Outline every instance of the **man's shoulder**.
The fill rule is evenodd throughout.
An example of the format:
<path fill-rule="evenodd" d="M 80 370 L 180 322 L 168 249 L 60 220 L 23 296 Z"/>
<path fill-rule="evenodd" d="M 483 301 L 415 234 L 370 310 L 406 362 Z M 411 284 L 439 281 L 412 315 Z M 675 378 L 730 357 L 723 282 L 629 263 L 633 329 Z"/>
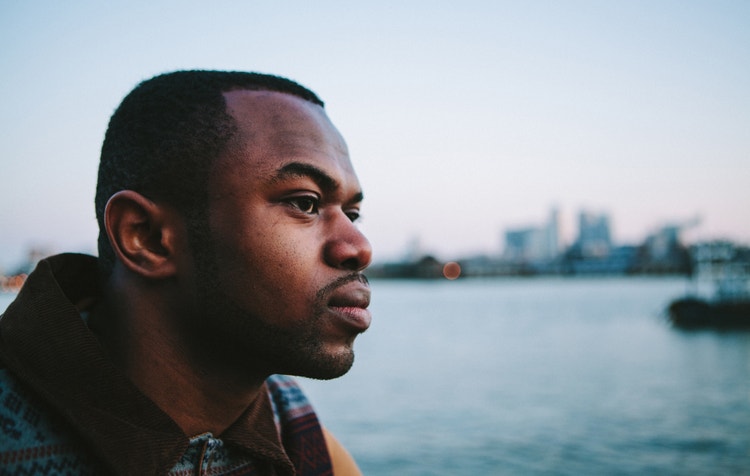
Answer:
<path fill-rule="evenodd" d="M 331 474 L 331 461 L 322 427 L 310 402 L 295 379 L 291 377 L 280 375 L 273 375 L 266 382 L 277 426 L 287 454 L 297 470 L 298 474 Z"/>
<path fill-rule="evenodd" d="M 32 393 L 8 370 L 0 365 L 0 462 L 1 474 L 96 474 L 93 459 L 67 427 L 62 417 L 54 413 Z"/>
<path fill-rule="evenodd" d="M 273 375 L 266 380 L 266 384 L 270 395 L 273 409 L 276 417 L 288 418 L 297 418 L 309 414 L 314 414 L 314 410 L 310 402 L 295 378 L 283 375 Z"/>

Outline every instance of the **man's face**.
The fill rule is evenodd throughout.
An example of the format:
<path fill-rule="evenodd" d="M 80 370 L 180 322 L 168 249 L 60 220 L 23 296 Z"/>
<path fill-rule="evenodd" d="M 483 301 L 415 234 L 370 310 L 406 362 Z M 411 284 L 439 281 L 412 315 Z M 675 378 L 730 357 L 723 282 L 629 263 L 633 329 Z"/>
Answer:
<path fill-rule="evenodd" d="M 235 118 L 238 128 L 236 138 L 225 154 L 216 161 L 209 179 L 208 231 L 210 235 L 207 251 L 197 250 L 202 331 L 211 334 L 208 340 L 223 348 L 212 350 L 218 358 L 230 360 L 240 368 L 257 374 L 284 373 L 320 378 L 333 378 L 346 373 L 353 363 L 353 340 L 370 325 L 369 305 L 370 293 L 365 279 L 360 273 L 371 261 L 371 246 L 354 223 L 358 217 L 362 195 L 343 140 L 320 107 L 291 95 L 276 92 L 239 90 L 225 94 L 228 112 Z"/>

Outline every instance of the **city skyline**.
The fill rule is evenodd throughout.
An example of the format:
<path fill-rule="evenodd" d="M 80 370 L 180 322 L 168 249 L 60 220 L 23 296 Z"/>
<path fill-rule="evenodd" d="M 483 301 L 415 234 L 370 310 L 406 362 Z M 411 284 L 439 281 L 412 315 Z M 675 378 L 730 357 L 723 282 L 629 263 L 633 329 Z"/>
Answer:
<path fill-rule="evenodd" d="M 50 2 L 6 3 L 0 7 L 0 37 L 5 45 L 0 54 L 4 72 L 0 77 L 2 186 L 0 190 L 0 268 L 14 266 L 32 245 L 60 250 L 94 252 L 97 233 L 93 204 L 99 149 L 109 117 L 123 96 L 141 80 L 164 71 L 194 68 L 238 69 L 277 73 L 304 83 L 325 99 L 328 113 L 345 138 L 365 192 L 362 228 L 374 245 L 376 261 L 398 257 L 414 237 L 420 237 L 425 250 L 446 257 L 499 251 L 503 230 L 541 222 L 551 206 L 557 206 L 569 240 L 576 210 L 586 209 L 611 215 L 614 240 L 633 243 L 665 223 L 702 219 L 689 238 L 696 240 L 720 238 L 750 244 L 750 224 L 746 210 L 750 202 L 750 88 L 750 3 L 739 1 L 643 2 L 463 2 L 459 5 L 436 5 L 426 2 L 339 6 L 334 2 L 288 2 L 285 8 L 250 2 L 218 2 L 208 10 L 200 2 Z"/>
<path fill-rule="evenodd" d="M 513 255 L 528 245 L 528 240 L 535 241 L 533 247 L 538 249 L 532 259 L 551 259 L 581 242 L 595 243 L 599 241 L 606 251 L 613 247 L 642 245 L 649 239 L 668 230 L 676 229 L 679 236 L 686 246 L 715 241 L 728 241 L 740 246 L 750 246 L 750 242 L 734 240 L 728 237 L 703 237 L 700 233 L 700 228 L 703 218 L 698 216 L 667 220 L 655 224 L 638 235 L 623 237 L 616 232 L 617 218 L 604 210 L 596 208 L 585 208 L 563 212 L 559 207 L 553 206 L 536 217 L 513 224 L 505 228 L 497 230 L 495 246 L 487 249 L 470 250 L 463 254 L 449 251 L 441 253 L 430 249 L 425 245 L 423 237 L 415 235 L 403 245 L 399 253 L 393 255 L 388 259 L 416 259 L 426 255 L 435 255 L 446 260 L 470 257 L 474 255 L 496 256 L 511 260 L 522 257 Z M 584 254 L 597 255 L 597 250 L 583 250 Z M 580 223 L 584 217 L 594 222 L 587 225 Z"/>

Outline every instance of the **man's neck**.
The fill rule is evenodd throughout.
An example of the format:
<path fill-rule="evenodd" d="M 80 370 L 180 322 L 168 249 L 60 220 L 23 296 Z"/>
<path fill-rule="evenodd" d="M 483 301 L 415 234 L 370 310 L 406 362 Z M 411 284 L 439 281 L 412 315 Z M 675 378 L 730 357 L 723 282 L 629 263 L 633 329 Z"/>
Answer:
<path fill-rule="evenodd" d="M 119 306 L 111 297 L 95 308 L 90 318 L 90 324 L 105 351 L 112 360 L 139 389 L 178 424 L 187 436 L 192 436 L 207 432 L 219 436 L 238 419 L 258 395 L 265 378 L 261 376 L 251 379 L 246 376 L 239 378 L 227 369 L 219 368 L 209 368 L 189 356 L 185 351 L 186 346 L 171 323 L 175 321 L 158 312 L 160 306 L 153 306 L 154 301 L 148 299 L 130 300 L 150 303 L 149 309 L 138 309 L 138 305 Z"/>

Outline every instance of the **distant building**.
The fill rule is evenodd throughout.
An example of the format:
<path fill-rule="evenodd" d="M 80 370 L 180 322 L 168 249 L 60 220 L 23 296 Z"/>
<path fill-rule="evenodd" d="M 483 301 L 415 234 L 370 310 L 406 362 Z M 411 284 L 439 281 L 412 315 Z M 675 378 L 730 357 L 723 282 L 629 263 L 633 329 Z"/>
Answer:
<path fill-rule="evenodd" d="M 578 237 L 574 246 L 579 256 L 585 258 L 599 258 L 608 256 L 613 248 L 610 227 L 610 220 L 608 215 L 582 211 L 579 215 Z"/>
<path fill-rule="evenodd" d="M 693 224 L 683 225 L 665 225 L 647 237 L 645 241 L 640 247 L 635 266 L 635 271 L 640 273 L 657 274 L 690 274 L 692 270 L 692 263 L 688 249 L 681 241 L 681 231 Z"/>
<path fill-rule="evenodd" d="M 693 294 L 706 298 L 714 298 L 725 302 L 750 300 L 750 247 L 740 246 L 728 241 L 718 240 L 694 245 L 690 248 L 690 252 L 693 264 Z"/>
<path fill-rule="evenodd" d="M 578 275 L 615 275 L 628 273 L 632 267 L 633 262 L 637 253 L 637 248 L 630 246 L 614 246 L 612 238 L 609 215 L 602 213 L 595 213 L 588 211 L 580 211 L 578 218 L 578 235 L 572 246 L 567 250 L 563 263 L 564 273 Z"/>
<path fill-rule="evenodd" d="M 646 241 L 646 245 L 649 254 L 652 260 L 659 261 L 669 260 L 674 252 L 681 247 L 680 232 L 681 228 L 677 226 L 665 226 L 648 237 Z"/>
<path fill-rule="evenodd" d="M 503 255 L 504 259 L 511 262 L 526 262 L 535 261 L 540 259 L 544 256 L 542 233 L 540 228 L 526 228 L 522 229 L 507 230 L 505 234 L 505 249 Z"/>
<path fill-rule="evenodd" d="M 559 211 L 553 208 L 546 223 L 540 227 L 530 227 L 508 230 L 505 234 L 505 247 L 503 253 L 503 260 L 513 263 L 543 263 L 553 261 L 559 257 L 560 249 Z"/>
<path fill-rule="evenodd" d="M 620 275 L 627 274 L 632 272 L 633 264 L 637 257 L 638 248 L 634 246 L 619 246 L 611 248 L 607 256 L 585 258 L 568 254 L 564 264 L 566 274 L 581 275 L 588 275 L 592 274 L 601 275 Z"/>

